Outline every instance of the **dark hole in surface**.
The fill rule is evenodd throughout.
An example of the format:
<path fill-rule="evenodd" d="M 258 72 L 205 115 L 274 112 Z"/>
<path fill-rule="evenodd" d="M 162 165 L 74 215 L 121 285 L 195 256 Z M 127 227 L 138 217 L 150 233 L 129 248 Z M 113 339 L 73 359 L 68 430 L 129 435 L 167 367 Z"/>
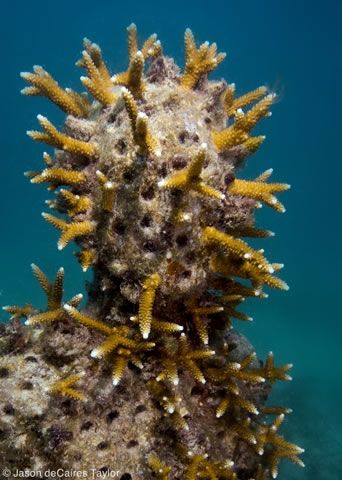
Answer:
<path fill-rule="evenodd" d="M 184 278 L 190 278 L 191 276 L 191 272 L 190 270 L 186 270 L 182 272 L 181 273 L 181 277 Z"/>
<path fill-rule="evenodd" d="M 154 252 L 158 249 L 157 248 L 156 244 L 152 241 L 148 240 L 150 241 L 145 242 L 143 246 L 144 250 L 150 252 Z"/>
<path fill-rule="evenodd" d="M 199 386 L 195 385 L 197 386 L 194 386 L 191 390 L 191 396 L 200 395 L 203 393 L 203 388 Z"/>
<path fill-rule="evenodd" d="M 136 440 L 131 440 L 127 443 L 127 447 L 128 449 L 133 448 L 139 445 L 139 442 Z"/>
<path fill-rule="evenodd" d="M 132 480 L 132 478 L 131 474 L 127 473 L 124 473 L 120 478 L 120 480 Z"/>
<path fill-rule="evenodd" d="M 9 432 L 1 428 L 0 429 L 0 440 L 3 440 L 7 438 L 9 433 Z"/>
<path fill-rule="evenodd" d="M 13 406 L 10 404 L 6 404 L 3 409 L 3 412 L 7 415 L 13 415 L 15 414 L 15 410 Z"/>
<path fill-rule="evenodd" d="M 148 227 L 150 226 L 152 222 L 152 218 L 148 215 L 144 215 L 141 221 L 141 223 L 140 221 L 142 227 Z"/>
<path fill-rule="evenodd" d="M 111 473 L 110 472 L 110 468 L 107 466 L 102 466 L 104 467 L 100 467 L 98 470 L 98 472 L 99 472 L 103 474 Z"/>
<path fill-rule="evenodd" d="M 176 242 L 179 247 L 185 247 L 188 243 L 188 239 L 187 235 L 183 234 L 182 235 L 178 235 L 176 238 Z"/>
<path fill-rule="evenodd" d="M 107 441 L 103 441 L 99 443 L 96 448 L 99 450 L 104 450 L 108 448 L 109 448 L 109 443 Z"/>
<path fill-rule="evenodd" d="M 124 172 L 123 176 L 123 180 L 127 183 L 129 183 L 133 181 L 134 177 L 134 171 L 132 170 L 126 170 L 128 171 Z"/>
<path fill-rule="evenodd" d="M 178 137 L 180 143 L 184 143 L 188 137 L 189 136 L 187 132 L 185 131 L 184 131 L 180 133 Z"/>
<path fill-rule="evenodd" d="M 114 224 L 114 230 L 118 235 L 122 235 L 124 234 L 126 230 L 126 226 L 123 222 L 119 221 Z"/>
<path fill-rule="evenodd" d="M 173 159 L 172 163 L 172 167 L 177 170 L 180 170 L 186 167 L 188 162 L 187 161 L 187 160 L 184 156 L 180 155 L 176 155 Z"/>
<path fill-rule="evenodd" d="M 127 149 L 127 145 L 126 142 L 122 139 L 121 139 L 117 142 L 116 147 L 117 151 L 121 154 L 125 153 Z"/>
<path fill-rule="evenodd" d="M 167 173 L 167 169 L 166 164 L 162 164 L 160 168 L 159 169 L 159 174 L 162 178 L 166 177 Z"/>
<path fill-rule="evenodd" d="M 26 381 L 21 384 L 21 388 L 24 390 L 31 390 L 33 389 L 33 385 L 32 382 L 28 381 Z"/>
<path fill-rule="evenodd" d="M 197 143 L 199 142 L 199 138 L 198 134 L 194 134 L 193 139 L 194 142 Z"/>
<path fill-rule="evenodd" d="M 138 405 L 135 410 L 135 412 L 136 414 L 146 411 L 146 407 L 145 406 L 141 404 L 142 405 Z"/>
<path fill-rule="evenodd" d="M 4 367 L 1 367 L 0 370 L 0 378 L 6 378 L 8 377 L 10 372 L 8 371 L 10 370 Z"/>
<path fill-rule="evenodd" d="M 35 363 L 37 363 L 37 361 L 36 357 L 32 356 L 29 356 L 25 358 L 25 361 Z"/>
<path fill-rule="evenodd" d="M 210 124 L 212 121 L 210 117 L 206 117 L 204 120 L 206 124 Z"/>
<path fill-rule="evenodd" d="M 83 431 L 88 431 L 93 425 L 93 423 L 89 420 L 84 422 L 83 423 L 81 426 L 80 430 Z"/>
<path fill-rule="evenodd" d="M 155 196 L 154 187 L 151 185 L 145 190 L 141 193 L 141 195 L 144 199 L 145 200 L 152 200 L 154 197 Z"/>
<path fill-rule="evenodd" d="M 109 412 L 107 416 L 107 422 L 110 423 L 115 419 L 119 417 L 119 412 L 116 410 L 112 410 L 114 411 Z"/>
<path fill-rule="evenodd" d="M 228 173 L 230 174 L 226 174 L 225 178 L 224 176 L 224 182 L 226 186 L 227 184 L 227 186 L 233 182 L 235 178 L 234 174 L 232 173 Z"/>

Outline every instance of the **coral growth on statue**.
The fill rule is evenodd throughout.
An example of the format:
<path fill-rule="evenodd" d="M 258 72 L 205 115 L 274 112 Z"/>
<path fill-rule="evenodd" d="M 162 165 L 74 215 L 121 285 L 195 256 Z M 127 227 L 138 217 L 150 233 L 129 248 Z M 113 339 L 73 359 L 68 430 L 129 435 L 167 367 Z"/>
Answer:
<path fill-rule="evenodd" d="M 277 431 L 289 409 L 264 405 L 272 384 L 277 380 L 289 380 L 290 365 L 276 366 L 271 352 L 265 362 L 259 361 L 251 345 L 231 327 L 234 319 L 250 322 L 251 318 L 238 308 L 247 297 L 265 298 L 264 287 L 289 289 L 276 274 L 283 265 L 269 261 L 262 250 L 252 249 L 247 238 L 271 237 L 273 233 L 255 226 L 254 211 L 264 203 L 279 212 L 286 211 L 275 195 L 288 189 L 288 184 L 270 182 L 271 168 L 252 180 L 240 179 L 239 170 L 246 158 L 259 148 L 266 137 L 251 134 L 260 119 L 268 117 L 276 96 L 263 86 L 238 98 L 233 84 L 207 78 L 226 56 L 207 42 L 197 46 L 191 30 L 185 31 L 185 66 L 183 71 L 164 53 L 156 35 L 151 35 L 139 48 L 136 26 L 128 27 L 129 64 L 126 71 L 112 76 L 103 60 L 100 48 L 86 39 L 81 58 L 76 64 L 86 72 L 81 78 L 85 94 L 62 88 L 41 66 L 35 66 L 33 73 L 21 73 L 28 85 L 22 92 L 27 95 L 47 97 L 67 114 L 62 132 L 45 117 L 38 115 L 41 131 L 28 131 L 29 136 L 54 148 L 54 154 L 43 153 L 44 169 L 26 174 L 34 184 L 44 184 L 56 195 L 46 203 L 54 212 L 41 215 L 61 233 L 57 244 L 60 251 L 74 240 L 80 248 L 76 255 L 83 271 L 93 268 L 93 281 L 88 287 L 87 308 L 80 309 L 81 295 L 63 300 L 64 269 L 60 269 L 52 282 L 35 264 L 31 269 L 47 297 L 47 308 L 42 312 L 31 305 L 3 307 L 12 315 L 12 322 L 1 332 L 0 383 L 3 392 L 0 445 L 1 463 L 39 470 L 48 467 L 98 469 L 104 473 L 120 469 L 122 479 L 264 479 L 277 476 L 279 460 L 286 457 L 299 465 L 302 449 L 284 439 Z M 19 317 L 26 318 L 25 326 L 20 325 Z"/>

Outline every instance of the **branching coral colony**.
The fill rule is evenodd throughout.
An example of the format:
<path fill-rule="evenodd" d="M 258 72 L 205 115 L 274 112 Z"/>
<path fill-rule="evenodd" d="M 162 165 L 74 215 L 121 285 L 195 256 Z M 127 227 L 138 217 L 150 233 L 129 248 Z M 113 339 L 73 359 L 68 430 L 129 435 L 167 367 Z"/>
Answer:
<path fill-rule="evenodd" d="M 198 47 L 190 29 L 185 31 L 185 65 L 183 73 L 170 58 L 164 56 L 160 42 L 152 35 L 139 47 L 135 24 L 128 27 L 129 64 L 125 72 L 111 76 L 97 45 L 85 39 L 81 58 L 76 64 L 86 72 L 81 81 L 88 92 L 79 93 L 63 88 L 41 67 L 35 65 L 33 73 L 22 73 L 22 78 L 30 85 L 23 89 L 25 95 L 47 97 L 68 114 L 62 132 L 45 117 L 37 115 L 42 131 L 29 131 L 28 136 L 56 148 L 53 156 L 45 153 L 43 171 L 26 173 L 33 183 L 43 183 L 57 195 L 46 203 L 58 214 L 43 213 L 43 217 L 61 232 L 57 248 L 62 249 L 74 239 L 79 247 L 77 257 L 84 272 L 92 266 L 94 275 L 86 311 L 79 311 L 80 295 L 63 303 L 63 269 L 52 284 L 37 266 L 31 267 L 48 298 L 47 311 L 39 312 L 30 305 L 4 307 L 14 317 L 26 317 L 27 329 L 42 329 L 45 335 L 53 335 L 52 324 L 74 325 L 91 332 L 87 357 L 98 383 L 85 382 L 79 369 L 62 371 L 48 389 L 50 396 L 67 396 L 84 404 L 101 396 L 101 384 L 111 368 L 112 386 L 119 396 L 127 374 L 143 381 L 159 415 L 153 428 L 154 436 L 141 451 L 142 477 L 133 475 L 121 478 L 198 479 L 265 479 L 278 476 L 278 463 L 283 457 L 303 466 L 298 456 L 303 450 L 283 438 L 277 431 L 288 409 L 263 405 L 271 385 L 277 380 L 290 380 L 288 372 L 292 365 L 275 366 L 272 353 L 265 363 L 259 362 L 253 350 L 237 353 L 237 340 L 231 340 L 232 319 L 252 320 L 237 308 L 246 297 L 266 297 L 264 286 L 288 290 L 287 285 L 275 275 L 282 265 L 268 261 L 263 251 L 250 247 L 248 237 L 270 237 L 272 232 L 255 227 L 254 212 L 263 203 L 280 212 L 286 211 L 275 194 L 290 188 L 287 184 L 270 182 L 271 169 L 252 181 L 236 178 L 237 172 L 244 160 L 261 146 L 265 136 L 253 136 L 252 130 L 260 120 L 271 115 L 270 109 L 276 96 L 261 87 L 240 97 L 236 97 L 234 84 L 208 80 L 208 75 L 225 57 L 214 44 L 204 43 Z"/>

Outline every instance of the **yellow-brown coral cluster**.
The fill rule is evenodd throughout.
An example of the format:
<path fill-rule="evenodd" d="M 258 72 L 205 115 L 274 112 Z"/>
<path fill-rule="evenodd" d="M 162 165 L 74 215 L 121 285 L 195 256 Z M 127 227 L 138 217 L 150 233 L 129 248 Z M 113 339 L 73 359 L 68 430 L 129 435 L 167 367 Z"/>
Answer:
<path fill-rule="evenodd" d="M 163 57 L 162 47 L 154 33 L 138 48 L 137 28 L 132 24 L 128 29 L 129 66 L 126 71 L 112 76 L 97 45 L 86 39 L 81 59 L 76 63 L 88 73 L 80 79 L 89 94 L 64 89 L 41 67 L 34 67 L 34 73 L 23 73 L 22 77 L 30 84 L 22 93 L 47 97 L 68 114 L 65 131 L 61 132 L 44 116 L 37 116 L 44 132 L 28 132 L 31 137 L 58 149 L 54 158 L 44 153 L 45 168 L 40 172 L 27 172 L 32 183 L 47 183 L 49 191 L 56 191 L 56 198 L 47 202 L 52 209 L 68 216 L 69 220 L 45 212 L 42 217 L 62 232 L 57 246 L 60 250 L 75 239 L 81 249 L 76 255 L 84 271 L 93 266 L 101 280 L 101 291 L 107 291 L 108 285 L 119 284 L 121 294 L 134 313 L 119 321 L 107 322 L 108 311 L 98 319 L 77 309 L 81 296 L 62 302 L 64 270 L 59 270 L 52 284 L 38 267 L 33 266 L 33 271 L 48 298 L 47 310 L 39 313 L 31 305 L 4 307 L 14 317 L 26 317 L 28 326 L 54 321 L 75 322 L 97 332 L 104 339 L 88 354 L 101 362 L 104 358 L 112 364 L 112 381 L 115 386 L 121 381 L 129 363 L 141 370 L 152 358 L 154 371 L 148 382 L 148 388 L 176 430 L 190 430 L 178 389 L 185 377 L 210 389 L 216 421 L 228 421 L 235 436 L 249 445 L 261 459 L 254 478 L 263 480 L 268 471 L 276 477 L 280 458 L 286 457 L 298 464 L 300 448 L 284 440 L 277 432 L 286 411 L 278 407 L 261 407 L 247 394 L 248 386 L 289 379 L 290 365 L 275 367 L 271 352 L 264 365 L 259 366 L 254 352 L 236 361 L 230 359 L 232 345 L 219 345 L 213 340 L 217 334 L 231 328 L 232 319 L 251 320 L 249 316 L 235 308 L 247 297 L 265 298 L 264 286 L 286 290 L 288 285 L 273 274 L 283 266 L 267 260 L 263 249 L 252 248 L 242 237 L 267 238 L 273 233 L 254 226 L 253 211 L 262 202 L 283 213 L 285 209 L 275 195 L 289 188 L 287 184 L 267 182 L 273 170 L 268 170 L 252 181 L 236 178 L 237 158 L 244 158 L 257 150 L 264 141 L 264 136 L 251 136 L 251 132 L 260 120 L 269 115 L 276 96 L 261 87 L 235 99 L 235 85 L 208 81 L 208 76 L 225 57 L 214 44 L 204 43 L 197 47 L 193 33 L 188 29 L 185 34 L 185 67 L 181 75 L 171 60 Z M 186 446 L 181 446 L 184 479 L 240 479 L 232 461 L 209 460 L 206 453 L 190 451 Z M 72 386 L 81 378 L 76 373 L 51 386 L 50 392 L 81 400 L 85 397 Z M 148 465 L 157 478 L 167 479 L 172 470 L 155 453 L 148 458 Z M 280 414 L 270 426 L 259 419 L 268 414 Z M 238 279 L 249 280 L 251 284 L 240 283 Z"/>

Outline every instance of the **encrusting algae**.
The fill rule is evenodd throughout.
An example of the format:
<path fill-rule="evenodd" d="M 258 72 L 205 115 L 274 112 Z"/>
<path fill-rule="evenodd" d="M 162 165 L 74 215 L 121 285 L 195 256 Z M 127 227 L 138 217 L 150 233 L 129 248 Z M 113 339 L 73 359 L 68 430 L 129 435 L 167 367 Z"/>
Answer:
<path fill-rule="evenodd" d="M 119 470 L 122 480 L 136 479 L 189 480 L 264 480 L 277 477 L 279 461 L 284 457 L 300 465 L 302 449 L 284 439 L 277 431 L 290 409 L 264 405 L 274 381 L 289 380 L 290 365 L 275 366 L 272 352 L 264 363 L 259 361 L 251 345 L 232 328 L 235 320 L 249 321 L 253 319 L 239 309 L 246 297 L 265 298 L 264 286 L 286 290 L 288 285 L 274 274 L 283 266 L 267 259 L 263 249 L 253 249 L 247 238 L 268 238 L 274 233 L 255 227 L 254 212 L 264 203 L 279 212 L 286 211 L 276 196 L 290 187 L 286 184 L 269 182 L 272 169 L 249 181 L 235 177 L 244 160 L 259 149 L 266 137 L 253 135 L 253 129 L 269 112 L 277 96 L 262 86 L 237 98 L 235 85 L 207 78 L 226 56 L 218 52 L 216 44 L 203 43 L 197 47 L 193 32 L 185 30 L 185 66 L 182 72 L 172 59 L 164 55 L 160 41 L 154 33 L 139 47 L 136 25 L 128 26 L 128 70 L 112 76 L 97 45 L 85 38 L 83 55 L 76 65 L 86 71 L 80 79 L 87 92 L 78 93 L 60 86 L 44 68 L 35 65 L 33 73 L 21 74 L 28 85 L 22 92 L 26 95 L 47 97 L 67 114 L 63 130 L 58 130 L 45 116 L 37 115 L 43 131 L 29 131 L 29 136 L 56 149 L 53 154 L 44 153 L 42 171 L 25 173 L 33 184 L 43 184 L 56 195 L 46 203 L 55 213 L 43 213 L 43 217 L 60 231 L 58 250 L 75 241 L 80 250 L 75 254 L 84 272 L 92 267 L 95 276 L 88 288 L 87 308 L 80 310 L 81 294 L 64 301 L 64 270 L 60 268 L 53 282 L 34 264 L 31 270 L 48 298 L 45 311 L 31 305 L 3 307 L 11 316 L 11 323 L 1 330 L 0 382 L 3 393 L 0 446 L 1 465 L 38 471 L 47 468 L 98 470 L 104 474 Z"/>

